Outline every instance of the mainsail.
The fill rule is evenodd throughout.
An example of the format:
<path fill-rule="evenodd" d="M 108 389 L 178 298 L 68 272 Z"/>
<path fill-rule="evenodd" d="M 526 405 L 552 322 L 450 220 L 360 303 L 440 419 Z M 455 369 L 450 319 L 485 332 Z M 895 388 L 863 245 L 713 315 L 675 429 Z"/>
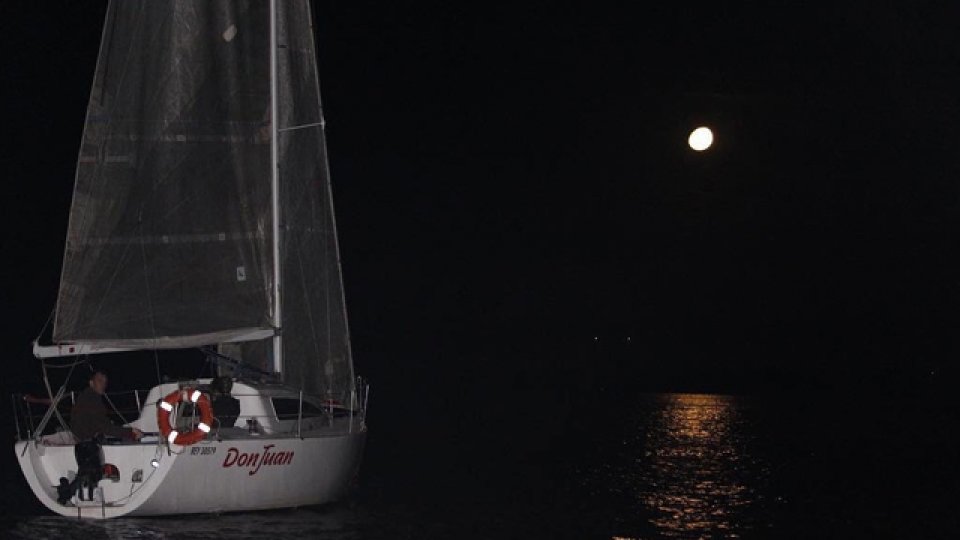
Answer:
<path fill-rule="evenodd" d="M 284 357 L 283 381 L 307 391 L 346 400 L 354 382 L 331 195 L 309 5 L 306 0 L 276 0 L 276 79 L 278 123 L 271 125 L 270 3 L 262 0 L 170 1 L 124 0 L 109 4 L 79 157 L 53 335 L 55 343 L 93 344 L 105 348 L 178 348 L 263 337 L 264 331 L 282 334 Z M 279 209 L 280 297 L 283 307 L 282 328 L 273 328 L 274 279 L 271 188 L 273 132 L 277 134 Z M 262 356 L 243 360 L 269 365 Z M 268 341 L 246 351 L 267 350 Z"/>

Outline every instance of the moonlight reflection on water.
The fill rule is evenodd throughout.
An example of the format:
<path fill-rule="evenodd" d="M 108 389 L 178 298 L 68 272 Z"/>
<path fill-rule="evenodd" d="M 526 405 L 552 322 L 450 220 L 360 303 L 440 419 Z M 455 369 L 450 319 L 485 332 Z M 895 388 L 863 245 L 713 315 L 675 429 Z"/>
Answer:
<path fill-rule="evenodd" d="M 651 461 L 646 471 L 651 489 L 641 494 L 644 504 L 660 513 L 652 521 L 666 535 L 673 533 L 720 531 L 731 530 L 730 516 L 743 506 L 750 504 L 751 494 L 738 473 L 744 450 L 740 441 L 731 425 L 736 422 L 736 413 L 729 400 L 716 396 L 678 395 L 671 398 L 654 422 L 655 429 L 648 432 L 645 457 Z"/>
<path fill-rule="evenodd" d="M 758 525 L 751 519 L 751 507 L 759 501 L 758 486 L 767 474 L 765 465 L 750 453 L 750 430 L 742 410 L 745 406 L 737 397 L 713 395 L 671 394 L 652 397 L 635 422 L 635 434 L 624 439 L 620 463 L 606 469 L 606 475 L 618 476 L 620 494 L 640 502 L 635 521 L 625 520 L 621 525 L 626 529 L 623 537 L 636 537 L 651 533 L 661 537 L 690 538 L 736 538 Z"/>

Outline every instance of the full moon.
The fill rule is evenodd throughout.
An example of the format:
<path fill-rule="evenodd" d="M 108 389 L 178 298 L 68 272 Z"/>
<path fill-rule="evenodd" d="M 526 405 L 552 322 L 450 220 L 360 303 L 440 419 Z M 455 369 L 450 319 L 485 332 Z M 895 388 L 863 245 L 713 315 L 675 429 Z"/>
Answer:
<path fill-rule="evenodd" d="M 688 143 L 691 148 L 696 151 L 703 151 L 709 148 L 713 142 L 713 133 L 708 127 L 698 127 L 691 132 L 688 139 Z"/>

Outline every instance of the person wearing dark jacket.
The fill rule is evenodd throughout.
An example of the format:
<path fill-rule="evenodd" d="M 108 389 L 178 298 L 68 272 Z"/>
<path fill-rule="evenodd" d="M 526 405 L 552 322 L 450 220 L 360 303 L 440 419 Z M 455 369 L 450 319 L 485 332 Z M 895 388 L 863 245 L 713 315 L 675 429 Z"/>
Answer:
<path fill-rule="evenodd" d="M 84 488 L 87 488 L 87 500 L 93 500 L 93 491 L 103 476 L 103 461 L 100 443 L 103 437 L 114 437 L 129 440 L 139 440 L 143 434 L 138 428 L 125 428 L 113 424 L 109 418 L 107 410 L 103 403 L 103 398 L 107 385 L 107 377 L 103 372 L 95 371 L 90 376 L 87 388 L 82 391 L 76 399 L 71 412 L 70 428 L 77 440 L 74 451 L 78 466 L 77 474 L 72 482 L 62 477 L 58 489 L 58 501 L 62 504 L 67 504 L 75 492 L 80 500 L 84 499 Z"/>
<path fill-rule="evenodd" d="M 131 440 L 139 440 L 143 434 L 138 429 L 121 427 L 112 423 L 102 399 L 107 386 L 107 376 L 102 372 L 96 371 L 91 374 L 87 387 L 77 396 L 71 412 L 70 428 L 76 438 L 80 442 L 92 440 L 99 436 L 113 437 Z"/>
<path fill-rule="evenodd" d="M 232 379 L 227 376 L 214 378 L 210 385 L 212 407 L 219 423 L 219 428 L 229 428 L 234 426 L 240 414 L 240 403 L 238 399 L 234 398 L 231 394 L 233 383 Z"/>

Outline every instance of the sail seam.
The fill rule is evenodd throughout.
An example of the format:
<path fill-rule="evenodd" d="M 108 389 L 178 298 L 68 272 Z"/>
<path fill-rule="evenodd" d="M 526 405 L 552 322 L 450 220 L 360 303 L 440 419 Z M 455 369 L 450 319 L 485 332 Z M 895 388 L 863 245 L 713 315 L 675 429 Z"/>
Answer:
<path fill-rule="evenodd" d="M 326 124 L 322 121 L 312 123 L 304 124 L 283 128 L 279 128 L 277 132 L 286 132 L 298 130 L 307 128 L 316 127 L 321 127 Z"/>
<path fill-rule="evenodd" d="M 257 232 L 235 233 L 186 234 L 178 235 L 151 235 L 135 237 L 95 238 L 89 238 L 84 241 L 74 243 L 78 246 L 125 245 L 140 244 L 170 244 L 216 242 L 222 242 L 240 240 L 256 240 L 266 237 L 262 231 Z"/>

